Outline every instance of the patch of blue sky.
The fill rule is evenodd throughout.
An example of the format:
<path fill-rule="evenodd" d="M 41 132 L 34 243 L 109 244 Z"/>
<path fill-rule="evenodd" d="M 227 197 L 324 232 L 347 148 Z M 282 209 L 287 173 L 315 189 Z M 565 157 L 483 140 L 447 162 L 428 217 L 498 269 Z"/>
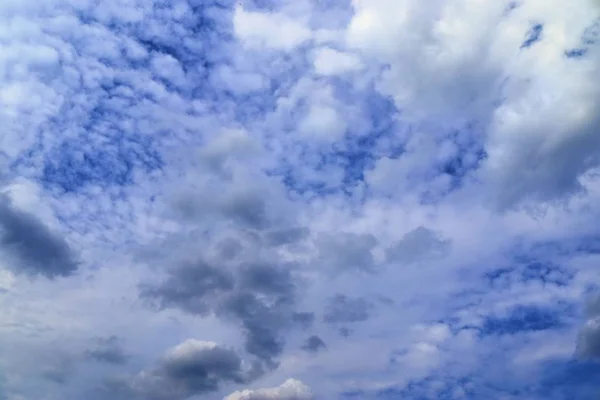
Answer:
<path fill-rule="evenodd" d="M 542 371 L 536 372 L 524 373 L 528 376 L 498 376 L 496 371 L 493 376 L 485 373 L 468 376 L 449 376 L 450 370 L 439 371 L 424 379 L 411 382 L 403 388 L 392 387 L 381 390 L 371 397 L 367 392 L 344 393 L 341 397 L 345 399 L 372 398 L 383 400 L 424 400 L 437 399 L 446 400 L 463 399 L 482 400 L 506 398 L 511 399 L 552 400 L 598 400 L 600 393 L 600 369 L 598 364 L 560 360 L 546 361 L 540 365 Z M 485 368 L 495 370 L 490 365 Z"/>
<path fill-rule="evenodd" d="M 310 146 L 298 140 L 294 143 L 295 153 L 289 155 L 293 158 L 281 160 L 281 166 L 271 173 L 281 175 L 288 189 L 297 193 L 320 195 L 343 193 L 349 194 L 356 185 L 363 181 L 365 171 L 374 167 L 376 160 L 382 157 L 396 158 L 402 153 L 403 143 L 398 134 L 400 129 L 407 129 L 399 125 L 396 118 L 398 113 L 392 100 L 380 94 L 373 89 L 358 93 L 350 85 L 345 85 L 342 80 L 332 80 L 335 97 L 347 104 L 355 105 L 361 112 L 359 118 L 362 122 L 349 127 L 343 138 L 330 145 L 322 146 Z M 340 168 L 343 172 L 341 178 L 333 184 L 315 181 L 311 178 L 331 167 Z M 316 173 L 310 175 L 311 180 L 305 181 L 294 167 L 298 163 Z M 294 110 L 289 117 L 289 123 L 292 127 L 302 111 Z M 303 109 L 307 104 L 301 104 L 298 108 Z"/>
<path fill-rule="evenodd" d="M 600 398 L 600 364 L 596 362 L 585 362 L 574 360 L 565 361 L 561 360 L 551 360 L 544 363 L 543 368 L 543 375 L 536 391 L 540 394 L 540 398 L 551 399 L 566 399 L 589 400 L 596 400 Z"/>
<path fill-rule="evenodd" d="M 547 262 L 538 260 L 530 260 L 524 259 L 514 265 L 491 270 L 485 273 L 485 278 L 490 286 L 497 290 L 509 289 L 514 286 L 534 281 L 542 283 L 543 285 L 566 286 L 573 280 L 574 274 L 567 269 L 551 262 Z"/>
<path fill-rule="evenodd" d="M 567 58 L 573 58 L 575 59 L 584 57 L 587 54 L 588 50 L 587 48 L 577 48 L 573 49 L 567 50 L 564 53 Z"/>
<path fill-rule="evenodd" d="M 527 34 L 525 39 L 521 46 L 521 49 L 529 48 L 530 47 L 535 43 L 541 40 L 542 38 L 543 29 L 543 25 L 538 23 L 538 24 L 533 25 Z"/>
<path fill-rule="evenodd" d="M 48 187 L 58 187 L 64 192 L 75 192 L 89 185 L 103 187 L 132 185 L 135 170 L 150 172 L 161 168 L 163 162 L 160 155 L 153 147 L 153 140 L 149 137 L 122 134 L 117 133 L 112 137 L 104 137 L 102 141 L 95 138 L 93 145 L 89 142 L 93 133 L 88 133 L 72 139 L 66 139 L 56 148 L 48 153 L 41 177 L 42 184 Z"/>
<path fill-rule="evenodd" d="M 569 307 L 559 307 L 549 308 L 523 305 L 515 307 L 509 311 L 506 315 L 488 316 L 484 318 L 484 322 L 479 329 L 480 336 L 501 335 L 513 335 L 525 332 L 535 332 L 562 328 L 565 324 L 564 319 L 568 318 L 568 311 Z"/>
<path fill-rule="evenodd" d="M 433 375 L 424 379 L 411 382 L 402 389 L 394 388 L 388 388 L 378 391 L 375 396 L 376 399 L 405 399 L 424 400 L 433 399 L 448 400 L 460 398 L 465 399 L 476 399 L 478 394 L 474 391 L 472 379 L 468 377 L 461 377 L 450 379 Z"/>
<path fill-rule="evenodd" d="M 591 47 L 597 45 L 600 41 L 600 19 L 597 19 L 589 26 L 585 29 L 582 35 L 580 45 L 576 47 L 569 49 L 565 50 L 564 54 L 567 58 L 571 58 L 576 59 L 585 57 L 589 52 Z"/>

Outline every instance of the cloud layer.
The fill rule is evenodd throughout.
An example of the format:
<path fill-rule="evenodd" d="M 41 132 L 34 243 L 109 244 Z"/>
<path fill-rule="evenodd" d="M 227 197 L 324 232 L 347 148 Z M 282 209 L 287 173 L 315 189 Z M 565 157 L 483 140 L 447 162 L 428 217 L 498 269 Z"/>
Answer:
<path fill-rule="evenodd" d="M 597 1 L 359 0 L 328 2 L 313 0 L 194 0 L 0 1 L 0 322 L 0 399 L 260 400 L 461 398 L 470 399 L 596 399 L 600 389 L 599 237 L 600 195 L 600 83 L 600 5 Z"/>

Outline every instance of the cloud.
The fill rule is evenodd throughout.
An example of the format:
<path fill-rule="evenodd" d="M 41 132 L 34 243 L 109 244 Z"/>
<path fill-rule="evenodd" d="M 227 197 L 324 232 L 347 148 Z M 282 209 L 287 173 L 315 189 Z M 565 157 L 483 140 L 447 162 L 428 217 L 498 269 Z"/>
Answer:
<path fill-rule="evenodd" d="M 78 267 L 78 261 L 73 251 L 64 238 L 50 229 L 39 219 L 34 215 L 18 209 L 7 199 L 3 197 L 0 201 L 0 251 L 7 255 L 10 268 L 15 272 L 34 276 L 39 275 L 51 279 L 68 276 L 74 273 Z"/>
<path fill-rule="evenodd" d="M 235 34 L 241 39 L 244 44 L 254 47 L 264 47 L 273 49 L 290 51 L 299 46 L 310 39 L 312 35 L 310 29 L 301 22 L 282 13 L 271 13 L 252 11 L 248 11 L 239 5 L 235 12 L 233 21 Z"/>
<path fill-rule="evenodd" d="M 331 298 L 330 297 L 323 320 L 328 323 L 335 324 L 339 323 L 344 324 L 350 323 L 363 322 L 369 319 L 373 306 L 370 302 L 363 298 L 350 298 L 344 295 L 339 294 Z"/>
<path fill-rule="evenodd" d="M 439 258 L 447 253 L 450 245 L 449 241 L 439 238 L 436 233 L 424 227 L 419 227 L 404 235 L 401 240 L 396 243 L 386 250 L 386 256 L 389 261 L 406 265 L 434 258 Z"/>
<path fill-rule="evenodd" d="M 314 53 L 314 60 L 313 62 L 316 73 L 322 75 L 340 75 L 345 73 L 358 71 L 363 68 L 361 60 L 357 57 L 351 54 L 349 54 L 327 47 L 317 49 Z"/>
<path fill-rule="evenodd" d="M 588 305 L 587 315 L 587 319 L 579 335 L 576 352 L 580 358 L 600 360 L 600 297 L 596 297 L 591 299 Z"/>
<path fill-rule="evenodd" d="M 141 297 L 157 302 L 161 308 L 173 307 L 195 315 L 214 315 L 240 325 L 246 336 L 245 349 L 272 367 L 283 350 L 284 341 L 282 335 L 283 331 L 297 324 L 305 325 L 312 320 L 308 314 L 296 312 L 296 285 L 289 265 L 278 266 L 269 263 L 243 262 L 229 271 L 222 267 L 208 265 L 204 263 L 186 264 L 170 270 L 168 279 L 156 285 L 142 286 Z"/>
<path fill-rule="evenodd" d="M 311 390 L 295 380 L 273 389 L 251 389 L 234 394 L 243 398 L 328 398 L 526 398 L 531 399 L 596 398 L 597 312 L 591 311 L 585 318 L 573 361 L 573 340 L 582 298 L 600 285 L 597 271 L 600 201 L 597 77 L 600 10 L 595 1 L 353 0 L 332 2 L 305 0 L 174 0 L 36 1 L 0 1 L 0 175 L 12 201 L 0 202 L 0 387 L 6 399 L 152 399 L 219 398 L 241 387 L 264 386 L 293 375 L 311 383 Z M 192 340 L 200 331 L 207 342 Z"/>
<path fill-rule="evenodd" d="M 341 232 L 336 234 L 327 234 L 323 235 L 318 239 L 318 243 L 321 261 L 326 268 L 336 272 L 353 272 L 360 271 L 372 273 L 376 271 L 378 266 L 372 252 L 377 244 L 377 240 L 372 234 L 363 234 L 345 233 Z"/>
<path fill-rule="evenodd" d="M 316 353 L 322 350 L 326 349 L 326 347 L 327 347 L 325 343 L 320 337 L 316 335 L 313 335 L 306 339 L 306 340 L 302 347 L 302 351 L 303 350 L 310 353 Z"/>
<path fill-rule="evenodd" d="M 309 387 L 297 380 L 293 379 L 287 379 L 281 386 L 274 388 L 238 391 L 231 394 L 223 399 L 225 400 L 310 400 L 314 399 L 313 395 Z"/>
<path fill-rule="evenodd" d="M 249 371 L 243 369 L 242 361 L 238 354 L 232 350 L 221 347 L 212 342 L 201 341 L 194 339 L 188 339 L 168 351 L 155 368 L 143 371 L 136 376 L 131 383 L 131 387 L 134 393 L 138 393 L 144 399 L 186 399 L 192 396 L 216 391 L 225 382 L 243 383 L 247 380 Z"/>
<path fill-rule="evenodd" d="M 111 336 L 106 338 L 98 338 L 94 340 L 95 344 L 94 348 L 89 349 L 85 351 L 85 356 L 90 359 L 98 362 L 116 365 L 121 365 L 126 364 L 130 356 L 126 354 L 120 344 L 119 338 L 115 336 Z"/>

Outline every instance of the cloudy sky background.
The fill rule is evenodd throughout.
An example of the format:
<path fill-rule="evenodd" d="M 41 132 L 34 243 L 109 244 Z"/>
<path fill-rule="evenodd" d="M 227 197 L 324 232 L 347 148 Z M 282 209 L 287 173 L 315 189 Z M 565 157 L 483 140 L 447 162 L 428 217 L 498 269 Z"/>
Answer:
<path fill-rule="evenodd" d="M 600 394 L 600 95 L 600 3 L 595 0 L 431 0 L 171 0 L 0 0 L 0 398 L 9 400 L 116 399 L 153 400 L 466 399 L 597 399 Z"/>

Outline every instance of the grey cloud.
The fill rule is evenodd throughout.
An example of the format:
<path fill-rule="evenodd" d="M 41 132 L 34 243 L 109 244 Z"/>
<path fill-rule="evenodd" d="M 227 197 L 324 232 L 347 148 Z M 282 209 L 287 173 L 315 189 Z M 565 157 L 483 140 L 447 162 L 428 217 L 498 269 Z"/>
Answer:
<path fill-rule="evenodd" d="M 441 239 L 436 233 L 429 229 L 424 227 L 419 227 L 404 235 L 402 239 L 386 250 L 386 257 L 388 261 L 406 264 L 410 264 L 429 259 L 433 259 L 444 255 L 449 250 L 450 242 L 446 240 Z"/>
<path fill-rule="evenodd" d="M 310 316 L 295 312 L 296 285 L 289 265 L 280 266 L 269 263 L 246 263 L 230 271 L 224 267 L 218 268 L 203 262 L 193 264 L 187 263 L 169 271 L 168 278 L 158 285 L 143 285 L 141 293 L 142 297 L 156 303 L 162 308 L 177 308 L 188 313 L 199 315 L 213 313 L 222 318 L 241 325 L 246 337 L 245 349 L 251 354 L 266 362 L 269 367 L 274 367 L 276 363 L 275 359 L 283 350 L 284 341 L 282 335 L 283 330 L 300 323 L 307 323 Z"/>
<path fill-rule="evenodd" d="M 339 233 L 334 235 L 334 234 L 321 235 L 318 240 L 320 256 L 324 264 L 338 271 L 355 271 L 376 272 L 376 264 L 372 252 L 378 242 L 374 235 L 367 234 Z"/>
<path fill-rule="evenodd" d="M 586 359 L 592 359 L 600 361 L 600 296 L 596 296 L 589 301 L 587 307 L 587 315 L 588 319 L 584 325 L 579 335 L 577 345 L 576 352 L 579 357 Z"/>
<path fill-rule="evenodd" d="M 290 296 L 293 296 L 295 288 L 289 268 L 283 268 L 267 264 L 250 264 L 242 267 L 239 276 L 240 287 L 266 294 L 270 294 L 276 296 L 277 300 L 281 302 L 290 301 Z"/>
<path fill-rule="evenodd" d="M 309 230 L 304 227 L 291 227 L 293 228 L 274 230 L 266 233 L 265 238 L 268 244 L 276 246 L 291 244 L 298 242 L 305 238 L 309 235 Z"/>
<path fill-rule="evenodd" d="M 220 242 L 218 246 L 219 248 L 219 254 L 223 259 L 228 260 L 232 259 L 240 255 L 244 248 L 242 244 L 238 241 L 232 238 L 226 238 Z"/>
<path fill-rule="evenodd" d="M 274 359 L 283 351 L 283 340 L 280 333 L 281 329 L 285 324 L 286 313 L 275 305 L 271 306 L 254 294 L 249 292 L 238 292 L 230 296 L 220 307 L 220 314 L 240 322 L 246 334 L 245 350 L 265 361 L 271 366 L 276 366 Z"/>
<path fill-rule="evenodd" d="M 39 219 L 33 215 L 17 209 L 6 199 L 0 199 L 0 249 L 9 256 L 11 268 L 16 272 L 31 275 L 40 275 L 50 279 L 68 276 L 74 273 L 78 267 L 78 262 L 68 243 L 56 233 L 51 230 Z"/>
<path fill-rule="evenodd" d="M 315 314 L 311 312 L 296 312 L 292 314 L 292 321 L 303 329 L 307 329 L 309 328 L 313 325 L 315 318 Z"/>
<path fill-rule="evenodd" d="M 302 347 L 304 351 L 312 353 L 316 353 L 322 350 L 326 349 L 326 347 L 327 347 L 325 343 L 320 337 L 316 335 L 313 335 L 306 339 L 306 340 Z"/>
<path fill-rule="evenodd" d="M 600 317 L 600 296 L 594 296 L 588 303 L 586 307 L 587 315 L 591 317 Z"/>
<path fill-rule="evenodd" d="M 370 302 L 363 298 L 350 298 L 344 295 L 338 294 L 329 300 L 324 317 L 324 321 L 331 324 L 346 323 L 352 323 L 366 321 L 370 316 L 373 306 Z"/>
<path fill-rule="evenodd" d="M 168 277 L 162 284 L 155 286 L 146 284 L 141 286 L 141 297 L 153 301 L 157 301 L 160 308 L 177 307 L 188 313 L 202 315 L 211 311 L 214 298 L 217 294 L 231 291 L 234 287 L 234 277 L 225 269 L 210 265 L 202 260 L 194 264 L 186 263 L 173 269 L 168 272 Z"/>
<path fill-rule="evenodd" d="M 339 333 L 341 337 L 347 338 L 352 334 L 352 330 L 346 327 L 343 327 L 339 329 Z"/>
<path fill-rule="evenodd" d="M 267 205 L 264 198 L 260 194 L 251 192 L 242 192 L 240 193 L 234 193 L 224 199 L 221 208 L 225 215 L 244 227 L 255 229 L 263 229 L 271 225 L 267 213 Z"/>
<path fill-rule="evenodd" d="M 98 338 L 94 340 L 95 344 L 94 348 L 86 350 L 85 356 L 90 359 L 98 362 L 116 365 L 120 365 L 124 364 L 128 361 L 129 357 L 124 351 L 117 336 L 112 336 L 107 338 Z"/>
<path fill-rule="evenodd" d="M 199 395 L 216 391 L 224 383 L 244 383 L 255 377 L 252 369 L 244 369 L 241 357 L 233 350 L 219 346 L 215 343 L 189 339 L 169 351 L 160 361 L 156 367 L 143 371 L 134 378 L 130 386 L 132 392 L 142 399 L 147 400 L 183 400 L 195 395 Z"/>

